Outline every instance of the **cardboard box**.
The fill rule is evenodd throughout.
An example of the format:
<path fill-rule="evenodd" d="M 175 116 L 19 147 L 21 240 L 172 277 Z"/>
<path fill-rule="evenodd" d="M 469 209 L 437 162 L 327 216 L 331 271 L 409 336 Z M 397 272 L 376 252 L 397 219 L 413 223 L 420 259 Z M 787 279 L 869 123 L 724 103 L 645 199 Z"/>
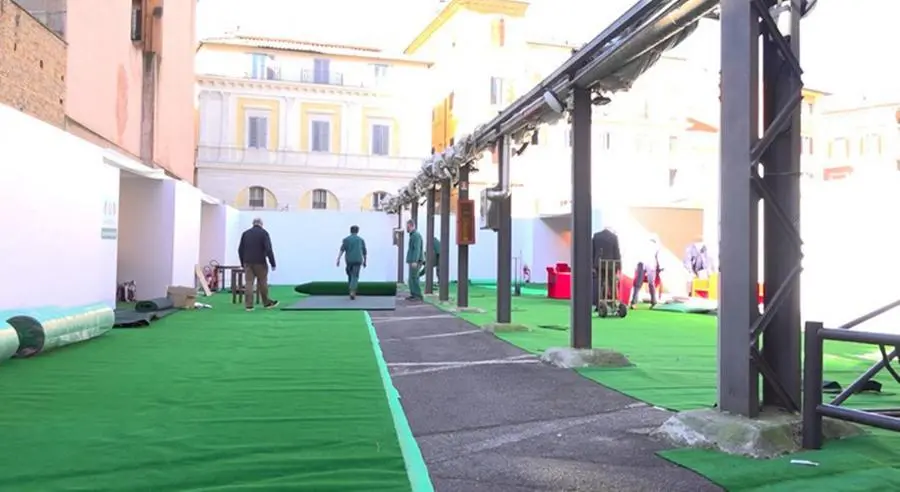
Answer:
<path fill-rule="evenodd" d="M 195 287 L 169 286 L 167 290 L 167 295 L 173 302 L 174 308 L 187 309 L 194 309 L 197 298 L 197 290 Z"/>

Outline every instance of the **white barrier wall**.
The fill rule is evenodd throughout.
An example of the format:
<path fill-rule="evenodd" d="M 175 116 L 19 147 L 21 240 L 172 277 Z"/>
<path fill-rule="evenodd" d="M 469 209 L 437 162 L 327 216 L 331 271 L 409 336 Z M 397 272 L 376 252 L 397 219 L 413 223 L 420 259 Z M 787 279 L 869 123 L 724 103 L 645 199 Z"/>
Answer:
<path fill-rule="evenodd" d="M 104 303 L 113 307 L 115 299 L 117 241 L 115 235 L 119 180 L 119 171 L 104 163 L 102 150 L 61 130 L 0 103 L 0 180 L 2 184 L 0 222 L 0 258 L 4 259 L 4 282 L 0 283 L 0 310 L 30 308 L 51 305 L 67 307 L 92 303 Z"/>
<path fill-rule="evenodd" d="M 199 191 L 186 183 L 169 179 L 158 179 L 146 178 L 123 172 L 121 183 L 119 231 L 118 282 L 135 281 L 138 298 L 146 299 L 165 296 L 169 285 L 195 286 L 194 269 L 200 254 L 201 204 Z"/>
<path fill-rule="evenodd" d="M 195 269 L 200 250 L 201 218 L 201 211 L 202 199 L 200 190 L 183 181 L 165 180 L 165 185 L 171 195 L 173 203 L 173 236 L 171 278 L 171 285 L 186 286 L 195 286 L 196 278 Z"/>
<path fill-rule="evenodd" d="M 232 207 L 222 204 L 214 204 L 204 203 L 201 210 L 200 247 L 198 264 L 205 266 L 214 260 L 221 265 L 237 265 L 237 240 L 241 232 L 240 227 L 240 212 Z"/>
<path fill-rule="evenodd" d="M 335 261 L 343 238 L 348 235 L 351 225 L 360 226 L 360 234 L 366 241 L 368 252 L 368 266 L 362 274 L 362 281 L 381 281 L 396 280 L 396 250 L 392 245 L 392 230 L 396 223 L 396 216 L 372 212 L 351 212 L 310 210 L 290 212 L 240 212 L 240 225 L 231 236 L 231 248 L 235 254 L 240 236 L 252 223 L 255 216 L 261 218 L 272 239 L 277 268 L 275 272 L 270 272 L 269 282 L 274 285 L 292 285 L 312 281 L 346 280 L 344 269 L 335 267 Z"/>

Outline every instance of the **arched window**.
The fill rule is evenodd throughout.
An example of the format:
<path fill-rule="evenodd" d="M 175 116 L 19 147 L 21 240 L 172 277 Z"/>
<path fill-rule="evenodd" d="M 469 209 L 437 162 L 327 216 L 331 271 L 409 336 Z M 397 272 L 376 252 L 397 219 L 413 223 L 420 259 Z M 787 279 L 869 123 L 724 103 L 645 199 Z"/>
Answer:
<path fill-rule="evenodd" d="M 329 192 L 324 189 L 315 189 L 312 193 L 312 209 L 324 210 L 328 208 L 328 198 Z"/>
<path fill-rule="evenodd" d="M 248 203 L 249 207 L 254 208 L 266 208 L 266 188 L 259 186 L 252 186 L 249 188 Z"/>

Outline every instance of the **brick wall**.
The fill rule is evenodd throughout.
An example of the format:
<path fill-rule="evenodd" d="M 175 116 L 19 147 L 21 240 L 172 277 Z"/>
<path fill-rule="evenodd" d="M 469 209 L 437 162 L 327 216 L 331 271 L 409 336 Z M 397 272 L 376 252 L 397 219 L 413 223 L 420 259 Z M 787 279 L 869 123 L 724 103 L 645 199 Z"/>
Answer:
<path fill-rule="evenodd" d="M 22 9 L 13 0 L 0 0 L 0 103 L 6 104 L 54 125 L 63 127 L 65 123 L 65 100 L 66 43 L 56 35 Z"/>

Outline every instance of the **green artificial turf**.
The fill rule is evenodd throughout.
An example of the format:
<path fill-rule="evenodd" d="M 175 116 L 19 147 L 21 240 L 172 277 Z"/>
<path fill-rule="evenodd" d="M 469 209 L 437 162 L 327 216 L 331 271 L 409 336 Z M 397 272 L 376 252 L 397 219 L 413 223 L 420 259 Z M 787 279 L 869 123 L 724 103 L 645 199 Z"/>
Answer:
<path fill-rule="evenodd" d="M 0 490 L 72 491 L 131 490 L 162 491 L 213 490 L 407 491 L 411 488 L 364 312 L 290 312 L 258 310 L 249 314 L 230 302 L 230 294 L 205 298 L 214 308 L 178 313 L 139 330 L 116 330 L 100 338 L 30 359 L 5 361 L 0 367 L 0 392 L 3 396 Z M 293 296 L 289 288 L 275 288 L 272 293 L 286 303 Z"/>
<path fill-rule="evenodd" d="M 626 368 L 585 368 L 577 371 L 585 377 L 640 400 L 662 407 L 680 411 L 712 406 L 716 401 L 716 321 L 715 316 L 652 311 L 639 308 L 624 318 L 594 318 L 592 332 L 594 346 L 616 350 L 625 354 L 635 366 Z M 729 490 L 807 490 L 826 488 L 832 490 L 871 490 L 873 485 L 900 482 L 900 434 L 873 430 L 868 436 L 829 443 L 823 451 L 803 453 L 803 458 L 822 463 L 818 468 L 787 464 L 791 458 L 763 461 L 731 456 L 712 451 L 678 450 L 661 453 L 665 458 L 695 470 Z M 531 353 L 540 353 L 547 348 L 569 346 L 569 302 L 524 295 L 513 299 L 512 322 L 531 326 L 531 331 L 497 333 L 498 337 Z M 825 348 L 825 379 L 838 381 L 845 387 L 875 361 L 874 346 L 827 341 Z M 456 313 L 461 317 L 479 326 L 496 320 L 496 292 L 488 288 L 473 286 L 469 305 L 484 309 L 483 313 Z M 883 393 L 854 395 L 846 405 L 871 408 L 900 406 L 897 386 L 889 376 L 883 374 L 878 377 L 884 384 Z"/>

